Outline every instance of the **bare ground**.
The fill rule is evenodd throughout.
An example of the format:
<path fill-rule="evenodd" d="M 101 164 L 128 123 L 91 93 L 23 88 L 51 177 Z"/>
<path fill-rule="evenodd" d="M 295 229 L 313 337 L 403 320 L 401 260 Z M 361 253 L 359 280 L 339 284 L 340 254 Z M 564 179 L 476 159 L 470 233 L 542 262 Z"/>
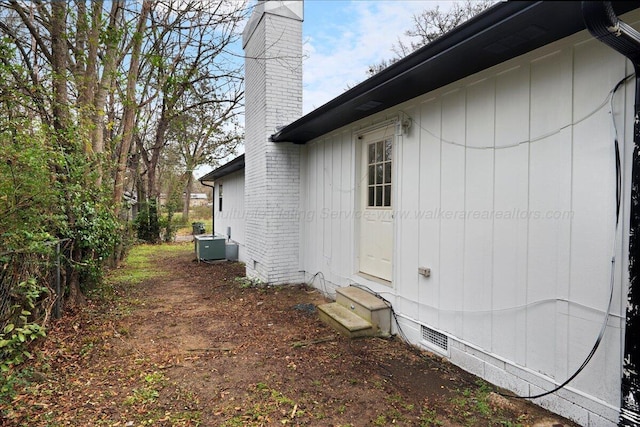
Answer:
<path fill-rule="evenodd" d="M 235 278 L 244 276 L 244 267 L 236 263 L 196 263 L 189 243 L 150 251 L 149 264 L 128 266 L 112 275 L 112 286 L 95 295 L 87 307 L 55 324 L 20 381 L 15 382 L 15 398 L 2 404 L 2 426 L 268 426 L 285 425 L 308 426 L 536 426 L 558 427 L 575 425 L 528 402 L 499 395 L 496 388 L 434 355 L 409 347 L 397 338 L 347 340 L 319 321 L 314 305 L 326 301 L 317 291 L 306 286 L 262 287 Z M 140 267 L 154 273 L 146 279 L 134 279 Z"/>

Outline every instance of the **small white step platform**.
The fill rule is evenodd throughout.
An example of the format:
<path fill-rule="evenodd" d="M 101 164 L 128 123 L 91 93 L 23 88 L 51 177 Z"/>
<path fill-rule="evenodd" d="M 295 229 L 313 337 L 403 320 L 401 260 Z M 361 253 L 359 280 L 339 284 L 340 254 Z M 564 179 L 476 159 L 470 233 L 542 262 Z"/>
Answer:
<path fill-rule="evenodd" d="M 372 336 L 389 336 L 391 328 L 391 309 L 383 300 L 361 288 L 354 286 L 350 286 L 336 289 L 336 302 L 325 304 L 318 306 L 319 315 L 322 320 L 344 335 L 353 338 Z"/>

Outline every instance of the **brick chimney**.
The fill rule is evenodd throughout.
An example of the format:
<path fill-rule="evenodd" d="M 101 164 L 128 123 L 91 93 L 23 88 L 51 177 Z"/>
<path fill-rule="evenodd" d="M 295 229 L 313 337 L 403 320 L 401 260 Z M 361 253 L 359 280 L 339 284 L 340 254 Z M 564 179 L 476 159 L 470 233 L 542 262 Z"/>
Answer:
<path fill-rule="evenodd" d="M 258 2 L 243 34 L 243 46 L 245 54 L 245 211 L 247 258 L 247 275 L 265 282 L 274 284 L 297 283 L 303 281 L 299 260 L 300 252 L 300 147 L 292 144 L 270 142 L 269 138 L 282 126 L 289 124 L 302 115 L 302 37 L 303 1 L 291 1 L 267 0 Z"/>

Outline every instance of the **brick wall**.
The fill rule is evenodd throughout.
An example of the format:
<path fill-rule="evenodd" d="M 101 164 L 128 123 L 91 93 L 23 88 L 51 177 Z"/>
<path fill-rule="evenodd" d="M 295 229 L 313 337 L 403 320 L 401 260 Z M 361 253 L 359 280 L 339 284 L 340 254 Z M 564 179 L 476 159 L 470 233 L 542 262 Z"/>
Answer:
<path fill-rule="evenodd" d="M 300 2 L 272 1 L 258 4 L 244 34 L 245 54 L 245 196 L 247 263 L 247 275 L 269 283 L 279 284 L 303 281 L 299 266 L 299 228 L 298 215 L 300 203 L 300 147 L 292 144 L 273 144 L 268 138 L 277 131 L 277 127 L 288 124 L 300 117 L 302 110 L 302 27 Z"/>

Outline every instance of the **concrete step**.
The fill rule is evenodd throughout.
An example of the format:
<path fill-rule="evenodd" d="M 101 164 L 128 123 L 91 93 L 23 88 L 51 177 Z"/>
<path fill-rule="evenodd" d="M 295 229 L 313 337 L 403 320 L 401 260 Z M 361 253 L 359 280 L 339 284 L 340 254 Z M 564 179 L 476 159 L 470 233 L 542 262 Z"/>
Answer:
<path fill-rule="evenodd" d="M 355 286 L 349 286 L 336 289 L 336 303 L 340 304 L 371 324 L 376 331 L 378 336 L 388 336 L 391 331 L 391 309 L 384 301 L 373 294 L 365 290 Z"/>
<path fill-rule="evenodd" d="M 331 303 L 318 305 L 318 311 L 320 319 L 342 334 L 350 338 L 368 337 L 377 335 L 377 329 L 372 326 L 372 324 L 362 318 L 347 308 L 335 302 Z"/>

